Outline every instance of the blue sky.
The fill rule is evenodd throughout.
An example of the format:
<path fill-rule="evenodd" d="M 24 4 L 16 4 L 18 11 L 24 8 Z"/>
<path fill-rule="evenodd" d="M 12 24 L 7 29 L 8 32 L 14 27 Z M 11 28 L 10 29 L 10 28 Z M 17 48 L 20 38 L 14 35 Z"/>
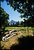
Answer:
<path fill-rule="evenodd" d="M 2 2 L 1 6 L 9 15 L 9 21 L 14 20 L 15 21 L 19 21 L 24 20 L 20 18 L 20 13 L 16 12 L 18 11 L 13 11 L 15 10 L 11 7 L 10 6 L 9 4 L 8 6 L 5 0 L 4 2 Z"/>

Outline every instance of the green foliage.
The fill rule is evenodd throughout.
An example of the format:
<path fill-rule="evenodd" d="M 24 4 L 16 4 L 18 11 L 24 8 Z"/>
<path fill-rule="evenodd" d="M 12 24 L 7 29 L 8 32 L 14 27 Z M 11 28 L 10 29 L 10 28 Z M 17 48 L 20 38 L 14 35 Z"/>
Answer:
<path fill-rule="evenodd" d="M 9 17 L 9 15 L 5 12 L 3 8 L 0 7 L 0 26 L 1 28 L 7 25 Z"/>
<path fill-rule="evenodd" d="M 34 21 L 33 23 L 34 19 L 34 0 L 6 0 L 9 4 L 11 6 L 15 9 L 13 10 L 16 10 L 22 15 L 19 17 L 24 18 L 22 17 L 27 18 L 28 18 L 27 23 L 25 19 L 24 25 L 26 26 L 30 26 L 28 25 L 33 26 L 34 26 Z M 29 17 L 30 15 L 30 19 Z"/>
<path fill-rule="evenodd" d="M 34 22 L 33 22 L 34 21 L 32 17 L 34 17 L 34 0 L 5 0 L 5 1 L 7 1 L 8 6 L 9 5 L 12 6 L 14 8 L 14 10 L 17 10 L 22 15 L 20 16 L 22 18 L 24 17 L 24 18 L 29 18 L 26 23 L 26 21 L 24 23 L 27 25 L 31 24 L 34 25 Z M 1 0 L 1 1 L 4 1 L 4 0 Z M 31 17 L 29 18 L 29 16 Z M 29 24 L 27 24 L 28 22 Z M 33 22 L 33 24 L 32 23 Z M 30 19 L 31 18 L 31 19 Z M 30 23 L 29 23 L 30 22 Z"/>
<path fill-rule="evenodd" d="M 23 14 L 23 13 L 25 14 L 21 16 L 23 17 L 34 16 L 34 0 L 6 0 L 5 1 L 7 1 L 7 5 L 8 4 L 14 8 L 15 11 L 16 9 L 19 13 Z M 2 1 L 4 1 L 5 0 L 1 0 Z"/>
<path fill-rule="evenodd" d="M 9 15 L 6 13 L 2 7 L 0 7 L 0 37 L 1 39 L 5 30 L 5 28 L 8 24 Z M 2 32 L 3 32 L 3 33 L 2 34 Z"/>
<path fill-rule="evenodd" d="M 6 0 L 10 5 L 11 6 L 15 9 L 13 10 L 17 10 L 19 13 L 23 14 L 23 13 L 25 14 L 21 16 L 24 17 L 32 16 L 33 15 L 34 17 L 34 0 Z"/>
<path fill-rule="evenodd" d="M 34 16 L 29 18 L 27 18 L 29 19 L 25 21 L 25 25 L 27 26 L 31 26 L 34 27 Z"/>

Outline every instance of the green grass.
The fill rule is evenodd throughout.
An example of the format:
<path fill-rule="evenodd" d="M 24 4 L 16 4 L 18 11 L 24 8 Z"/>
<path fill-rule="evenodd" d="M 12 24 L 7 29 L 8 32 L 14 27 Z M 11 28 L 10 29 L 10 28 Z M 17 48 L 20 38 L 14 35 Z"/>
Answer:
<path fill-rule="evenodd" d="M 30 27 L 6 27 L 5 31 L 6 30 L 20 30 L 31 29 L 29 30 L 33 29 L 34 29 L 34 28 Z"/>
<path fill-rule="evenodd" d="M 24 35 L 30 34 L 28 36 L 33 34 L 34 36 L 34 27 L 6 27 L 5 31 L 6 30 L 16 30 L 21 32 L 22 34 L 24 31 Z"/>

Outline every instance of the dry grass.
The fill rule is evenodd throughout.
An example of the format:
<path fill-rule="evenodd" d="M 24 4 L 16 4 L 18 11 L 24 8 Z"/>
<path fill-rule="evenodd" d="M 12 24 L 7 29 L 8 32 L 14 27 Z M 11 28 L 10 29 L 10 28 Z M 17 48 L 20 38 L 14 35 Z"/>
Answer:
<path fill-rule="evenodd" d="M 18 44 L 17 38 L 18 39 L 19 37 L 26 36 L 33 36 L 34 28 L 28 27 L 30 28 L 24 27 L 18 27 L 20 28 L 16 27 L 18 28 L 15 27 L 15 29 L 19 30 L 20 31 L 14 33 L 18 33 L 16 34 L 18 35 L 14 36 L 6 41 L 2 42 L 4 41 L 1 41 L 1 47 L 2 45 L 4 50 L 4 48 L 9 49 L 11 45 L 12 46 L 14 44 Z M 14 27 L 10 29 L 7 30 L 9 30 L 14 29 Z M 6 29 L 7 29 L 7 28 L 6 27 Z"/>

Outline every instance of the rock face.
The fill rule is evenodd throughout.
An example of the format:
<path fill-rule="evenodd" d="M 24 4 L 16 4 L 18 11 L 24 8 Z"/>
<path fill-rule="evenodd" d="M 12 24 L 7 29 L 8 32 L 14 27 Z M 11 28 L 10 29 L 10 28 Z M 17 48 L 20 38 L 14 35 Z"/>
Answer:
<path fill-rule="evenodd" d="M 16 32 L 16 30 L 13 30 L 8 32 L 10 33 L 6 35 L 1 39 L 4 41 L 5 41 L 11 37 L 15 36 L 17 34 L 13 32 Z"/>
<path fill-rule="evenodd" d="M 17 21 L 12 20 L 11 19 L 10 25 L 13 25 L 14 24 L 15 26 L 16 22 Z"/>

